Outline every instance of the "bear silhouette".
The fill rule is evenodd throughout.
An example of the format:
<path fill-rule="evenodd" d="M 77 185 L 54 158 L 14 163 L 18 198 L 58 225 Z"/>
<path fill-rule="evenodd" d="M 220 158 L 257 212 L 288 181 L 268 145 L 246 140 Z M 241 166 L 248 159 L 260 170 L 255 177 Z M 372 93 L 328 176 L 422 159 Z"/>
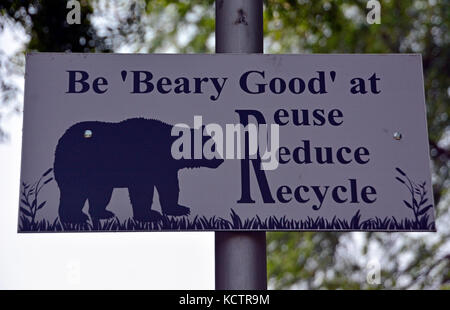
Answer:
<path fill-rule="evenodd" d="M 178 204 L 179 192 L 178 170 L 185 168 L 196 168 L 200 167 L 217 168 L 224 160 L 220 158 L 207 159 L 203 156 L 199 159 L 186 158 L 174 159 L 171 153 L 172 143 L 179 137 L 171 135 L 172 125 L 154 119 L 134 118 L 115 123 L 89 121 L 77 123 L 68 129 L 59 140 L 55 151 L 54 168 L 54 176 L 60 191 L 59 214 L 61 222 L 84 223 L 88 220 L 88 216 L 81 211 L 87 199 L 89 204 L 89 214 L 93 220 L 105 219 L 114 217 L 113 213 L 105 209 L 110 201 L 114 188 L 128 188 L 134 219 L 141 221 L 154 221 L 162 217 L 160 213 L 151 209 L 155 186 L 158 191 L 162 214 L 177 216 L 190 214 L 190 208 Z M 208 136 L 203 136 L 203 144 L 212 138 Z M 190 129 L 193 145 L 194 130 Z"/>

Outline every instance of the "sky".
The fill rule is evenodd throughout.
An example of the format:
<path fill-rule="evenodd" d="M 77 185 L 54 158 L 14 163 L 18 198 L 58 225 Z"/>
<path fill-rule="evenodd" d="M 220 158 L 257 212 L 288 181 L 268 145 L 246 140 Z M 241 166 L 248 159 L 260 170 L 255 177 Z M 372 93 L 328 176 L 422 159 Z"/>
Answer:
<path fill-rule="evenodd" d="M 32 234 L 17 234 L 22 124 L 21 114 L 13 114 L 1 123 L 7 129 L 9 136 L 8 141 L 0 145 L 0 289 L 214 289 L 214 233 L 202 232 L 98 233 Z M 23 34 L 15 32 L 7 26 L 0 34 L 0 48 L 5 53 L 10 54 L 21 48 L 25 40 Z M 18 86 L 23 89 L 23 77 L 14 77 Z M 24 96 L 20 95 L 18 100 L 22 101 Z"/>
<path fill-rule="evenodd" d="M 166 232 L 136 233 L 94 233 L 34 234 L 17 234 L 18 203 L 22 120 L 20 115 L 9 119 L 5 127 L 8 128 L 11 136 L 9 142 L 0 145 L 0 196 L 2 201 L 0 211 L 0 289 L 210 289 L 214 289 L 214 234 L 208 232 L 190 233 L 180 232 L 170 233 Z"/>

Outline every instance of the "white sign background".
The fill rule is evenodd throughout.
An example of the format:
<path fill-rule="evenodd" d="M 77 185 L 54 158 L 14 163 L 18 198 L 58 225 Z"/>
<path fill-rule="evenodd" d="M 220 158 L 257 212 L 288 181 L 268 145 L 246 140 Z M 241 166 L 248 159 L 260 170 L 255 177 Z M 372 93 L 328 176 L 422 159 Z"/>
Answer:
<path fill-rule="evenodd" d="M 265 172 L 275 204 L 264 204 L 252 169 L 250 170 L 251 194 L 255 204 L 237 204 L 241 194 L 241 164 L 239 160 L 227 160 L 217 168 L 184 169 L 179 172 L 180 192 L 180 204 L 191 207 L 190 219 L 200 216 L 230 219 L 231 208 L 244 220 L 257 216 L 263 220 L 271 216 L 299 221 L 320 218 L 330 221 L 335 217 L 349 222 L 359 209 L 361 222 L 377 218 L 416 221 L 413 211 L 405 206 L 404 200 L 411 201 L 411 196 L 405 186 L 395 178 L 403 176 L 395 168 L 399 168 L 413 181 L 419 183 L 426 182 L 428 203 L 432 203 L 430 167 L 422 72 L 420 55 L 201 55 L 81 54 L 33 53 L 27 55 L 21 182 L 34 183 L 53 163 L 55 150 L 58 140 L 69 127 L 81 121 L 119 122 L 133 117 L 154 118 L 171 124 L 184 123 L 192 126 L 194 115 L 202 115 L 204 124 L 211 123 L 223 124 L 240 122 L 235 109 L 249 109 L 261 111 L 268 123 L 273 123 L 273 115 L 279 109 L 323 109 L 327 111 L 336 108 L 343 112 L 343 123 L 339 126 L 292 126 L 292 118 L 289 125 L 280 127 L 280 145 L 292 149 L 300 145 L 302 140 L 309 140 L 312 146 L 331 146 L 334 150 L 345 145 L 353 149 L 364 145 L 370 152 L 368 164 L 298 164 L 291 162 Z M 312 202 L 303 204 L 293 199 L 288 203 L 278 203 L 276 190 L 285 184 L 293 190 L 300 185 L 348 186 L 348 179 L 357 179 L 359 188 L 369 185 L 376 189 L 376 203 L 338 204 L 327 196 L 319 210 L 312 210 Z M 216 94 L 213 86 L 208 83 L 202 94 L 160 94 L 155 91 L 145 94 L 132 94 L 131 74 L 124 83 L 120 74 L 123 69 L 129 72 L 136 70 L 149 71 L 154 75 L 152 83 L 161 77 L 169 77 L 172 81 L 178 77 L 227 77 L 228 79 L 218 100 L 212 101 L 209 96 Z M 264 71 L 267 84 L 273 76 L 288 80 L 298 76 L 306 81 L 319 75 L 316 71 L 325 71 L 326 94 L 312 94 L 307 90 L 301 94 L 283 93 L 247 94 L 240 88 L 239 81 L 242 74 L 251 70 Z M 82 94 L 67 94 L 69 77 L 67 70 L 88 71 L 90 85 L 95 77 L 105 77 L 108 82 L 107 91 L 101 95 L 91 90 Z M 45 206 L 37 212 L 36 221 L 43 220 L 53 221 L 58 215 L 59 192 L 57 182 L 53 181 L 45 185 L 39 195 L 39 201 L 47 201 Z M 114 189 L 112 200 L 108 207 L 122 221 L 133 216 L 127 189 Z M 372 227 L 367 230 L 434 230 L 434 212 L 432 207 L 425 215 L 429 216 L 428 227 Z M 351 94 L 353 78 L 364 78 L 368 92 L 364 94 Z M 379 80 L 377 84 L 380 94 L 371 93 L 369 78 L 375 73 Z M 155 192 L 152 209 L 160 210 L 159 201 Z M 329 71 L 336 71 L 335 82 L 330 82 Z M 402 134 L 400 141 L 393 138 L 395 131 Z M 349 230 L 368 229 L 343 227 L 336 230 Z M 254 82 L 262 82 L 261 78 L 254 77 Z M 315 199 L 310 190 L 308 198 Z M 311 230 L 330 229 L 319 227 Z M 292 229 L 279 227 L 275 230 Z"/>

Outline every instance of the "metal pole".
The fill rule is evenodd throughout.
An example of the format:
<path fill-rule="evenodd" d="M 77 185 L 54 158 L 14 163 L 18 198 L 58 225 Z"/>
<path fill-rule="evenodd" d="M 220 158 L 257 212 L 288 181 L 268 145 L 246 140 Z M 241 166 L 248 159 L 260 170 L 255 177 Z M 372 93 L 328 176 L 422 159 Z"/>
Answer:
<path fill-rule="evenodd" d="M 240 290 L 244 289 L 253 290 L 258 289 L 262 290 L 267 289 L 266 237 L 266 232 L 215 232 L 215 289 L 220 290 Z M 263 0 L 216 0 L 216 53 L 263 53 Z"/>
<path fill-rule="evenodd" d="M 263 53 L 263 0 L 216 0 L 216 30 L 215 28 L 216 53 Z"/>

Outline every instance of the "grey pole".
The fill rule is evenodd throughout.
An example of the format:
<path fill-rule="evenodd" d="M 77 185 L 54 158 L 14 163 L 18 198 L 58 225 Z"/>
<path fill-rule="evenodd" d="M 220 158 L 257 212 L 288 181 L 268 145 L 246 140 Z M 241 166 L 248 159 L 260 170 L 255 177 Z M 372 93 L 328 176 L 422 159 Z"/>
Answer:
<path fill-rule="evenodd" d="M 266 232 L 215 232 L 215 289 L 220 290 L 240 290 L 244 289 L 253 290 L 267 290 L 266 236 Z M 216 0 L 216 53 L 263 53 L 263 0 Z"/>
<path fill-rule="evenodd" d="M 263 53 L 263 0 L 216 0 L 216 27 L 215 31 L 216 53 Z"/>

